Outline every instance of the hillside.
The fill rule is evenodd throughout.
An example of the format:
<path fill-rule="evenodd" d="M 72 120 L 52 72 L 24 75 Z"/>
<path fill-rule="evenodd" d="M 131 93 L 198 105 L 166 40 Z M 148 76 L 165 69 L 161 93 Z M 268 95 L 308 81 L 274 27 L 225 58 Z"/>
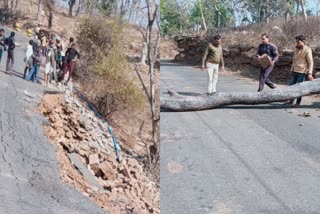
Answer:
<path fill-rule="evenodd" d="M 51 143 L 56 146 L 61 176 L 65 182 L 77 189 L 101 207 L 112 213 L 159 213 L 159 170 L 152 174 L 147 169 L 147 154 L 152 141 L 151 113 L 148 101 L 146 98 L 144 111 L 133 111 L 129 109 L 118 109 L 107 122 L 113 129 L 116 138 L 122 150 L 123 162 L 120 164 L 115 161 L 114 153 L 110 136 L 105 136 L 104 143 L 109 146 L 107 154 L 97 147 L 99 138 L 86 138 L 70 133 L 87 132 L 83 134 L 90 135 L 88 130 L 78 129 L 81 125 L 74 121 L 75 115 L 79 115 L 86 104 L 82 103 L 83 108 L 72 108 L 70 113 L 65 111 L 67 101 L 64 96 L 54 96 L 46 95 L 38 110 L 49 120 L 49 125 L 44 127 L 47 136 Z M 129 63 L 128 73 L 143 93 L 143 87 L 136 73 L 138 72 L 146 86 L 149 87 L 149 81 L 148 66 L 137 63 L 139 60 L 143 44 L 143 38 L 139 27 L 126 24 L 123 34 L 124 38 L 123 45 L 126 51 L 125 55 Z M 86 16 L 84 14 L 74 17 L 67 17 L 68 9 L 56 6 L 53 10 L 53 26 L 51 32 L 61 36 L 63 44 L 67 44 L 68 37 L 77 37 L 77 24 L 80 18 Z M 43 6 L 39 21 L 35 20 L 38 7 L 38 0 L 31 1 L 21 1 L 18 7 L 20 14 L 16 23 L 22 24 L 21 33 L 25 35 L 26 29 L 34 29 L 39 23 L 42 29 L 48 30 L 47 25 L 47 10 Z M 76 153 L 84 165 L 89 168 L 90 172 L 100 184 L 103 191 L 93 188 L 86 176 L 78 170 L 75 163 L 71 161 L 70 153 Z M 102 164 L 100 172 L 95 170 L 92 163 L 93 153 L 98 161 L 98 165 Z M 79 83 L 75 83 L 89 99 L 92 92 L 88 90 Z M 156 73 L 156 95 L 159 95 L 159 67 Z M 82 102 L 74 92 L 69 94 L 76 103 Z M 94 118 L 93 125 L 94 129 L 99 128 L 98 121 Z M 87 150 L 83 153 L 81 149 L 83 144 Z M 88 148 L 90 142 L 96 146 Z M 105 176 L 106 170 L 112 178 Z M 154 156 L 158 156 L 159 151 L 155 152 Z M 110 165 L 106 165 L 106 161 L 110 161 Z M 70 127 L 69 131 L 64 127 Z M 63 111 L 66 115 L 61 114 Z M 71 145 L 72 149 L 68 149 Z"/>

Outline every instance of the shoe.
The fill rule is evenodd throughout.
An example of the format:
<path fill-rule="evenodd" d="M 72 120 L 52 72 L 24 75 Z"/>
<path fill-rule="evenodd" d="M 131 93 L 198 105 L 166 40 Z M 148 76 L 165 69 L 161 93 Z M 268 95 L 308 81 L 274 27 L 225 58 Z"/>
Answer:
<path fill-rule="evenodd" d="M 213 94 L 208 92 L 207 95 L 209 96 Z"/>

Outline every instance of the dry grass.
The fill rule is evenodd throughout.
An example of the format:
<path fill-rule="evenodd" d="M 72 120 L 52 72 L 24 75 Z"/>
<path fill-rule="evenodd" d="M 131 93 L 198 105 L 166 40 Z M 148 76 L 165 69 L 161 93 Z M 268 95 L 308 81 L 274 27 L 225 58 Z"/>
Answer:
<path fill-rule="evenodd" d="M 129 108 L 131 111 L 142 110 L 145 101 L 142 92 L 134 82 L 132 78 L 128 75 L 129 67 L 127 60 L 125 57 L 125 51 L 123 44 L 122 24 L 120 20 L 107 20 L 102 17 L 93 17 L 89 16 L 84 18 L 79 22 L 77 36 L 77 42 L 83 53 L 82 62 L 82 66 L 79 68 L 78 75 L 85 90 L 93 102 L 108 120 L 116 110 Z"/>
<path fill-rule="evenodd" d="M 271 36 L 271 41 L 279 46 L 279 49 L 290 48 L 294 47 L 295 43 L 294 37 L 298 35 L 303 34 L 308 38 L 307 44 L 311 47 L 315 48 L 320 46 L 320 17 L 308 17 L 308 21 L 306 22 L 300 17 L 296 17 L 287 23 L 285 21 L 283 18 L 271 21 L 268 25 L 264 23 L 251 25 L 242 27 L 223 29 L 221 33 L 223 37 L 223 42 L 226 47 L 231 45 L 235 45 L 239 43 L 244 43 L 251 44 L 257 46 L 260 42 L 260 37 L 262 33 L 267 33 Z"/>

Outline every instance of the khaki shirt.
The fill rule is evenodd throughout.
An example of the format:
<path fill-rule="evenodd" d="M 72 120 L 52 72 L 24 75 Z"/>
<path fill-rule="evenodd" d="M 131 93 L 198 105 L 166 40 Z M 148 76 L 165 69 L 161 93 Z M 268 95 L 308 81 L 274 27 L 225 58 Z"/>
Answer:
<path fill-rule="evenodd" d="M 206 66 L 205 65 L 206 62 L 216 64 L 221 64 L 219 65 L 224 66 L 223 53 L 221 45 L 217 46 L 215 46 L 210 43 L 209 43 L 206 49 L 202 58 L 202 66 Z"/>
<path fill-rule="evenodd" d="M 291 68 L 291 72 L 292 71 L 299 73 L 305 73 L 312 74 L 313 70 L 313 65 L 314 65 L 313 61 L 312 52 L 311 48 L 305 45 L 304 46 L 302 49 L 296 49 L 294 52 L 293 60 Z"/>
<path fill-rule="evenodd" d="M 47 45 L 47 40 L 46 36 L 43 36 L 41 39 L 41 45 L 42 47 L 46 47 Z"/>

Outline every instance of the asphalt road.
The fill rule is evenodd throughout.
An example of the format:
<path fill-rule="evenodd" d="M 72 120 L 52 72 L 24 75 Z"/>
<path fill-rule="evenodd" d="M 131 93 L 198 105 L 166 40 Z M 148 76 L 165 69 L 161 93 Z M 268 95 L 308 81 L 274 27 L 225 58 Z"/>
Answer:
<path fill-rule="evenodd" d="M 59 177 L 59 171 L 54 146 L 49 143 L 43 132 L 43 124 L 47 123 L 45 119 L 34 111 L 35 106 L 39 103 L 45 90 L 43 86 L 26 81 L 21 78 L 24 66 L 23 60 L 24 52 L 28 39 L 20 34 L 16 36 L 17 42 L 22 45 L 16 48 L 15 55 L 16 61 L 14 67 L 14 71 L 11 76 L 4 73 L 6 57 L 8 55 L 5 53 L 1 62 L 0 73 L 0 171 L 0 214 L 91 214 L 106 213 L 101 209 L 93 204 L 90 200 L 79 192 L 63 182 Z M 6 36 L 9 32 L 6 28 Z"/>
<path fill-rule="evenodd" d="M 200 213 L 219 214 L 233 213 L 238 214 L 307 214 L 320 213 L 320 111 L 316 111 L 320 106 L 320 102 L 315 102 L 308 98 L 303 99 L 301 109 L 286 109 L 281 103 L 253 106 L 230 106 L 212 110 L 195 112 L 161 112 L 160 128 L 161 132 L 161 214 L 196 214 Z M 161 61 L 161 96 L 168 96 L 165 92 L 169 87 L 177 91 L 190 94 L 205 93 L 207 85 L 206 78 L 206 73 L 194 68 L 175 64 L 165 61 Z M 256 91 L 258 86 L 256 82 L 227 75 L 219 75 L 218 91 Z M 307 111 L 311 113 L 311 117 L 306 118 L 297 115 Z"/>

